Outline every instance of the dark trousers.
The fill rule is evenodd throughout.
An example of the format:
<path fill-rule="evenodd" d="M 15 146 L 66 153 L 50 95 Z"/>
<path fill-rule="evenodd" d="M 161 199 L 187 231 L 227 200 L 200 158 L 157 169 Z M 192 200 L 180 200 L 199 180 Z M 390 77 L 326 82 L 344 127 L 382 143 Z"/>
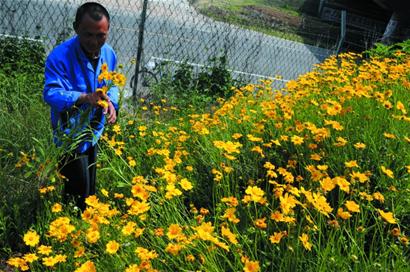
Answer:
<path fill-rule="evenodd" d="M 61 160 L 60 167 L 60 173 L 67 178 L 64 182 L 64 188 L 63 193 L 65 202 L 68 202 L 74 199 L 75 203 L 82 211 L 86 208 L 85 199 L 89 196 L 95 194 L 96 188 L 96 168 L 97 146 L 93 146 L 83 153 L 76 153 L 67 155 Z"/>

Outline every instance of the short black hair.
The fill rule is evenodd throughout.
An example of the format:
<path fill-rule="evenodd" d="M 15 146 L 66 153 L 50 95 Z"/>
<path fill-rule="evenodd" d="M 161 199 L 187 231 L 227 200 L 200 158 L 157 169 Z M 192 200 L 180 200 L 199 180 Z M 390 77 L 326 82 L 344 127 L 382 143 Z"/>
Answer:
<path fill-rule="evenodd" d="M 78 8 L 76 12 L 75 21 L 73 25 L 75 30 L 79 25 L 80 25 L 81 21 L 86 14 L 88 14 L 92 19 L 96 21 L 100 21 L 104 16 L 107 18 L 108 23 L 110 23 L 110 17 L 108 12 L 106 8 L 102 5 L 96 2 L 88 2 L 83 4 Z"/>

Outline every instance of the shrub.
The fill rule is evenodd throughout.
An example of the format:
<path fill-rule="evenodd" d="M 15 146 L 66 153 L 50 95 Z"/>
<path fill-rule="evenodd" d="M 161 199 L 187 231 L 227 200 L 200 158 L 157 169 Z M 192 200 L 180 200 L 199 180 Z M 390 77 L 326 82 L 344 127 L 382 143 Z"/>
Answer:
<path fill-rule="evenodd" d="M 44 70 L 45 52 L 44 44 L 38 40 L 32 40 L 27 38 L 11 37 L 0 37 L 0 70 L 3 70 L 6 74 L 10 75 L 19 74 L 29 74 L 33 75 L 42 74 Z"/>
<path fill-rule="evenodd" d="M 226 56 L 221 56 L 210 59 L 211 66 L 201 67 L 199 71 L 195 71 L 194 67 L 187 63 L 182 63 L 175 68 L 169 63 L 162 68 L 162 78 L 159 79 L 159 83 L 154 85 L 152 89 L 153 94 L 158 98 L 162 98 L 167 99 L 168 103 L 182 108 L 190 105 L 197 109 L 202 108 L 207 109 L 211 105 L 219 98 L 229 98 L 232 94 L 232 89 L 236 86 L 240 86 L 241 82 L 233 78 L 231 73 L 227 67 L 227 60 Z"/>

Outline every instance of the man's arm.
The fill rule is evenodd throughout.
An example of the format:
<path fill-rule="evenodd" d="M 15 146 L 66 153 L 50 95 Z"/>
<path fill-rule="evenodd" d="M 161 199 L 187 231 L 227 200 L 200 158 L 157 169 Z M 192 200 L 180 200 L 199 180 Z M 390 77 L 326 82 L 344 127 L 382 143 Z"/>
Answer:
<path fill-rule="evenodd" d="M 62 65 L 58 63 L 53 57 L 49 56 L 46 61 L 45 70 L 45 83 L 43 93 L 43 97 L 45 102 L 51 106 L 51 107 L 59 112 L 65 111 L 73 107 L 83 93 L 79 91 L 74 90 L 70 82 L 69 82 L 67 73 Z"/>
<path fill-rule="evenodd" d="M 49 57 L 46 62 L 45 73 L 45 85 L 43 95 L 45 102 L 49 104 L 53 108 L 60 112 L 66 111 L 74 106 L 78 106 L 82 104 L 87 103 L 93 106 L 98 106 L 98 101 L 102 99 L 109 100 L 108 96 L 103 94 L 94 92 L 90 93 L 81 92 L 81 91 L 74 90 L 63 67 L 59 67 L 58 63 L 56 61 Z"/>

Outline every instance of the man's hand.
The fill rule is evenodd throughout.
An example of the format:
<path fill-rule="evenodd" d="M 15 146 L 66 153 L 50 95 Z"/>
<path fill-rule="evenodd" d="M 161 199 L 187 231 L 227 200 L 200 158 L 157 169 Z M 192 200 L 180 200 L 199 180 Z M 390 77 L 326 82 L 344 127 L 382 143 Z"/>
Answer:
<path fill-rule="evenodd" d="M 107 101 L 108 107 L 104 108 L 103 109 L 103 113 L 106 115 L 108 124 L 112 124 L 115 123 L 116 119 L 116 111 L 112 103 L 107 95 L 100 92 L 94 92 L 92 93 L 85 94 L 87 93 L 85 93 L 80 96 L 76 104 L 79 105 L 86 103 L 87 103 L 94 107 L 98 107 L 101 106 L 97 103 L 101 100 L 103 100 Z"/>
<path fill-rule="evenodd" d="M 111 124 L 115 123 L 116 119 L 116 111 L 111 101 L 108 100 L 108 107 L 103 109 L 103 113 L 106 115 L 107 121 L 110 125 Z"/>
<path fill-rule="evenodd" d="M 77 105 L 81 105 L 82 104 L 87 103 L 94 107 L 100 106 L 98 104 L 98 101 L 103 100 L 107 100 L 105 101 L 109 102 L 109 98 L 107 95 L 100 92 L 94 92 L 92 93 L 85 93 L 81 94 L 79 98 L 76 103 Z"/>

